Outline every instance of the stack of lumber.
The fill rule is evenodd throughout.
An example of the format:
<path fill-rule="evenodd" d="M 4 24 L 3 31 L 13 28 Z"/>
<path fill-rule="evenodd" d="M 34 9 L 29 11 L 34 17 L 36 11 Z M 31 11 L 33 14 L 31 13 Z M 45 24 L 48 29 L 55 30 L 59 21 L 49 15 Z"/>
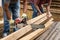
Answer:
<path fill-rule="evenodd" d="M 27 21 L 27 24 L 29 24 L 15 32 L 12 33 L 6 37 L 1 39 L 2 40 L 33 40 L 43 33 L 44 32 L 49 29 L 54 22 L 53 23 L 53 19 L 50 14 L 50 18 L 48 20 L 46 14 L 46 13 L 43 14 L 32 19 Z M 39 28 L 41 27 L 34 29 L 36 30 L 32 30 L 36 27 L 34 26 L 31 25 L 35 24 L 33 25 L 38 25 L 41 26 L 39 25 L 43 23 L 44 24 L 44 28 Z M 37 27 L 39 26 L 35 26 Z M 33 27 L 34 27 L 34 28 L 33 29 Z"/>
<path fill-rule="evenodd" d="M 56 29 L 54 29 L 53 32 L 52 30 L 55 26 L 52 25 L 58 25 L 59 23 L 57 23 L 52 21 L 53 20 L 53 18 L 50 18 L 47 20 L 46 14 L 44 14 L 37 17 L 27 21 L 27 23 L 28 25 L 20 29 L 18 31 L 14 32 L 7 36 L 8 37 L 2 38 L 1 40 L 34 40 L 35 38 L 36 40 L 45 40 L 46 37 L 46 40 L 49 40 L 49 39 L 52 40 L 52 39 L 49 38 L 52 38 L 53 37 L 53 40 L 54 40 L 54 37 L 56 39 L 55 36 L 54 36 L 55 34 L 54 33 L 57 33 L 57 32 L 55 32 L 56 31 Z M 54 18 L 59 19 L 60 18 L 59 16 L 60 16 L 60 0 L 53 0 L 52 5 L 51 5 L 51 9 L 50 10 L 54 16 Z M 34 24 L 34 25 L 40 25 L 40 24 L 44 24 L 45 25 L 45 28 L 39 28 L 39 29 L 36 29 L 34 30 L 33 26 L 31 24 Z M 28 9 L 29 11 L 32 11 L 32 9 L 28 1 Z M 23 9 L 23 1 L 21 0 L 20 4 L 21 3 L 21 9 Z M 0 27 L 2 31 L 3 30 L 2 26 Z M 55 17 L 56 15 L 59 15 L 59 16 Z M 47 31 L 45 31 L 49 29 L 49 32 Z M 54 34 L 54 35 L 51 37 L 52 34 Z M 52 32 L 51 35 L 50 32 Z M 44 8 L 44 10 L 46 9 Z M 1 23 L 3 23 L 3 21 Z M 58 18 L 57 18 L 58 17 Z M 55 24 L 54 24 L 55 23 Z M 38 26 L 37 26 L 38 27 Z M 56 26 L 57 27 L 57 26 Z M 59 31 L 58 31 L 59 32 Z M 1 32 L 0 32 L 1 33 Z M 53 33 L 54 32 L 54 33 Z M 42 34 L 43 33 L 43 34 Z M 42 35 L 41 35 L 42 34 Z M 49 34 L 50 34 L 50 35 Z M 44 36 L 45 35 L 45 36 Z M 41 38 L 40 38 L 41 37 Z"/>

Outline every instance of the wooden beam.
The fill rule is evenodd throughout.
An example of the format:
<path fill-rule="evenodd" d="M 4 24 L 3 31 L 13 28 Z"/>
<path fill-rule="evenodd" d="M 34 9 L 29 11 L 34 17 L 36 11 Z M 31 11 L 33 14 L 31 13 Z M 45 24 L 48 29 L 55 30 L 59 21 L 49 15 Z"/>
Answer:
<path fill-rule="evenodd" d="M 38 20 L 38 21 L 33 24 L 35 24 L 39 25 L 41 23 L 46 21 L 47 19 L 46 15 L 45 17 L 40 20 Z"/>
<path fill-rule="evenodd" d="M 35 22 L 36 23 L 33 23 L 38 25 L 48 19 L 50 19 L 46 17 L 48 16 L 46 16 L 41 19 Z M 50 13 L 49 17 L 51 18 L 52 15 Z"/>
<path fill-rule="evenodd" d="M 45 28 L 43 29 L 39 29 L 31 33 L 20 39 L 21 40 L 33 40 L 38 36 L 48 29 L 53 22 L 52 20 L 54 19 L 52 18 L 45 24 Z"/>
<path fill-rule="evenodd" d="M 39 20 L 45 16 L 46 16 L 46 13 L 43 14 L 38 16 L 32 19 L 27 21 L 27 24 L 31 24 Z"/>
<path fill-rule="evenodd" d="M 28 32 L 32 30 L 31 26 L 30 25 L 26 25 L 28 26 L 24 27 L 17 31 L 11 34 L 6 37 L 1 39 L 2 40 L 16 40 L 20 37 L 27 33 Z"/>

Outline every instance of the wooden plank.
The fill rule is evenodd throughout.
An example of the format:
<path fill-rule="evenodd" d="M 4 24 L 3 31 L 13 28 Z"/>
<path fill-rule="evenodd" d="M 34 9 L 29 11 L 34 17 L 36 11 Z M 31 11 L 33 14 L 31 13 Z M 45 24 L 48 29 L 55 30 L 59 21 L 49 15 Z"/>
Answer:
<path fill-rule="evenodd" d="M 51 32 L 55 27 L 57 24 L 57 22 L 54 22 L 48 30 L 47 30 L 41 35 L 34 40 L 45 40 L 46 38 Z"/>
<path fill-rule="evenodd" d="M 54 19 L 52 18 L 45 24 L 45 28 L 43 29 L 39 29 L 26 36 L 20 39 L 21 40 L 33 40 L 34 39 L 42 33 L 48 29 L 53 22 L 52 20 Z"/>
<path fill-rule="evenodd" d="M 48 19 L 46 15 L 44 18 L 40 19 L 40 20 L 35 22 L 34 24 L 38 24 L 37 25 L 43 22 Z M 50 13 L 49 17 L 53 16 L 51 15 Z"/>
<path fill-rule="evenodd" d="M 27 24 L 31 24 L 37 21 L 47 15 L 46 14 L 46 13 L 43 14 L 38 16 L 32 19 L 27 21 Z"/>
<path fill-rule="evenodd" d="M 60 24 L 58 22 L 57 24 L 53 30 L 51 32 L 46 38 L 46 40 L 53 40 L 53 39 L 58 32 L 56 32 L 60 30 L 56 29 L 60 27 L 59 26 Z"/>
<path fill-rule="evenodd" d="M 37 33 L 41 33 L 43 30 L 44 29 L 39 29 L 26 36 L 20 39 L 21 40 L 33 40 L 34 38 L 35 37 L 39 34 Z"/>
<path fill-rule="evenodd" d="M 45 17 L 38 21 L 33 24 L 37 24 L 38 25 L 48 19 L 47 18 L 45 15 Z"/>
<path fill-rule="evenodd" d="M 28 32 L 32 30 L 31 26 L 29 25 L 25 26 L 27 27 L 22 28 L 19 30 L 11 34 L 6 37 L 1 39 L 2 40 L 16 40 L 20 37 L 27 33 Z"/>

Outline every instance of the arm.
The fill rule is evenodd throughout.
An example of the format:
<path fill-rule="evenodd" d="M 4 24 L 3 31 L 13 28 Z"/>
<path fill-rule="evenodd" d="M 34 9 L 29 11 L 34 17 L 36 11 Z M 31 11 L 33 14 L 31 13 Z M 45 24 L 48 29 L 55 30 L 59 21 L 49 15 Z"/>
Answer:
<path fill-rule="evenodd" d="M 23 11 L 22 18 L 26 18 L 27 16 L 26 11 L 27 13 L 27 0 L 23 0 Z"/>
<path fill-rule="evenodd" d="M 46 8 L 47 12 L 47 15 L 49 15 L 50 9 L 50 7 L 52 0 L 50 0 Z"/>
<path fill-rule="evenodd" d="M 39 13 L 41 14 L 41 12 L 37 4 L 34 4 Z"/>
<path fill-rule="evenodd" d="M 39 13 L 41 14 L 41 12 L 38 5 L 38 1 L 35 0 L 34 3 L 35 6 Z"/>
<path fill-rule="evenodd" d="M 9 7 L 9 3 L 5 3 L 4 5 L 4 9 L 6 13 L 7 19 L 10 20 L 11 18 L 10 12 L 8 8 Z"/>
<path fill-rule="evenodd" d="M 23 13 L 26 13 L 27 9 L 27 0 L 23 0 L 23 4 L 24 2 L 23 7 Z"/>

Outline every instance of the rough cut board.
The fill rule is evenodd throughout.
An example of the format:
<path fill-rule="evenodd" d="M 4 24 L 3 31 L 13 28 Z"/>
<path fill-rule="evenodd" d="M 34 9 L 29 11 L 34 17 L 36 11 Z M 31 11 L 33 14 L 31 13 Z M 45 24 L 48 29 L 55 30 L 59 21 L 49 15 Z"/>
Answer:
<path fill-rule="evenodd" d="M 27 24 L 31 24 L 37 21 L 47 15 L 46 14 L 46 13 L 43 14 L 38 16 L 32 19 L 27 21 Z"/>
<path fill-rule="evenodd" d="M 45 32 L 35 39 L 36 40 L 45 40 L 46 38 L 51 32 L 55 26 L 56 26 L 57 22 L 54 22 L 49 29 L 45 31 Z"/>
<path fill-rule="evenodd" d="M 28 32 L 32 30 L 31 26 L 29 25 L 25 26 L 27 27 L 22 28 L 19 30 L 13 33 L 2 39 L 0 40 L 16 40 L 17 39 Z"/>
<path fill-rule="evenodd" d="M 36 39 L 37 40 L 60 40 L 60 22 L 54 22 L 50 28 L 45 32 Z"/>
<path fill-rule="evenodd" d="M 47 16 L 44 16 L 44 18 L 42 18 L 38 21 L 37 21 L 33 24 L 39 24 L 43 22 L 48 19 Z M 53 16 L 51 15 L 53 14 L 49 13 L 50 15 L 49 16 L 50 18 L 49 19 Z"/>
<path fill-rule="evenodd" d="M 33 40 L 34 39 L 42 33 L 48 29 L 53 22 L 52 20 L 54 19 L 52 18 L 45 24 L 45 28 L 43 29 L 39 29 L 26 36 L 20 39 L 21 40 Z"/>

